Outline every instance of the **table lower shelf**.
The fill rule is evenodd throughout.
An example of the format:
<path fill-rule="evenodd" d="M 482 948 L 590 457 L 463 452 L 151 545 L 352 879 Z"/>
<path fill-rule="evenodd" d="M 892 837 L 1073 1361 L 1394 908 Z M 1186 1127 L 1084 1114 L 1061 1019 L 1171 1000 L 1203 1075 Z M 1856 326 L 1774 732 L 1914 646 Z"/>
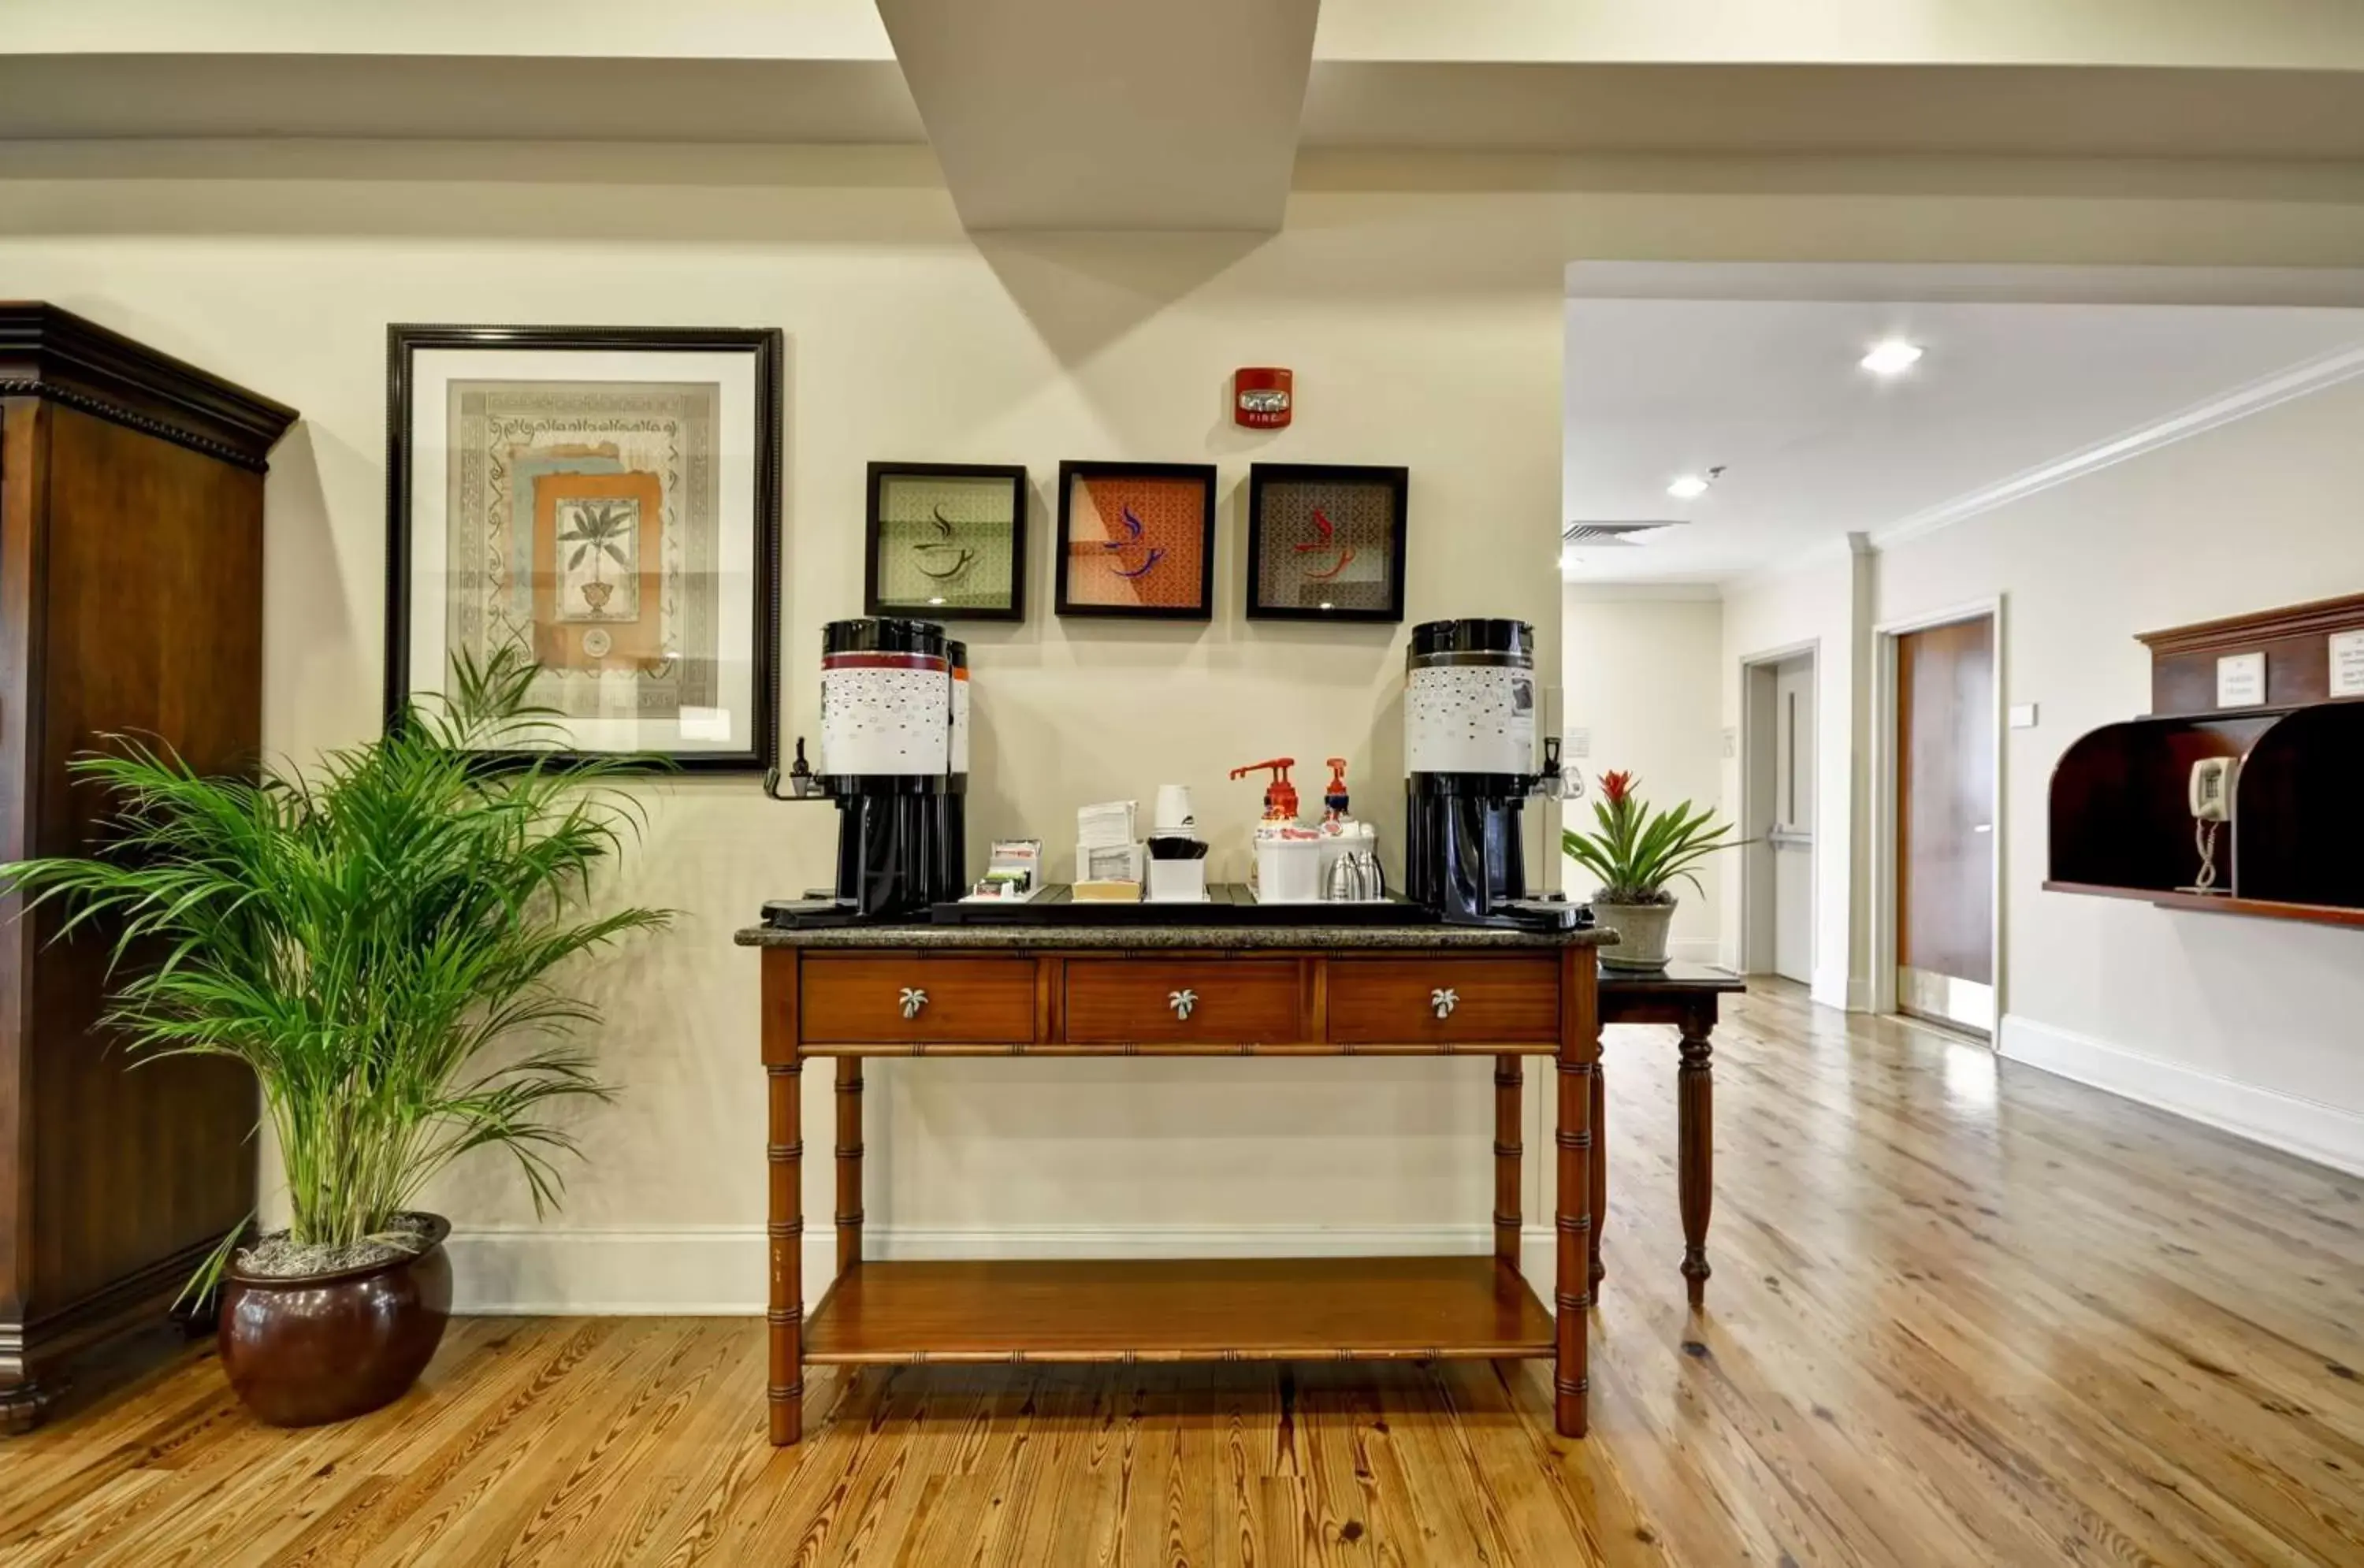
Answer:
<path fill-rule="evenodd" d="M 805 1324 L 804 1361 L 818 1363 L 1529 1358 L 1554 1354 L 1554 1320 L 1518 1272 L 1494 1257 L 1416 1257 L 1082 1261 L 865 1262 L 841 1276 Z"/>

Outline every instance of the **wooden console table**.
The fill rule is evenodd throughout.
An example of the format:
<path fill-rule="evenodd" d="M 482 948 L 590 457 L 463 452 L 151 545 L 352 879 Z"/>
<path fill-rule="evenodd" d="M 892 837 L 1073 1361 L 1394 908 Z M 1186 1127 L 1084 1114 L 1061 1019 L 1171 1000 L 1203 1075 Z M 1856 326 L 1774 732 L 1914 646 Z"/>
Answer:
<path fill-rule="evenodd" d="M 1554 1358 L 1556 1429 L 1566 1437 L 1585 1434 L 1600 993 L 1594 949 L 1615 939 L 1597 930 L 1543 936 L 1497 930 L 1272 928 L 1012 929 L 910 926 L 739 932 L 740 943 L 763 948 L 762 1051 L 769 1085 L 770 1434 L 775 1445 L 800 1440 L 804 1364 L 1334 1359 Z M 931 1262 L 862 1259 L 862 1057 L 1458 1055 L 1496 1058 L 1494 1253 L 1482 1257 Z M 1522 1056 L 1552 1056 L 1557 1068 L 1556 1311 L 1546 1312 L 1520 1273 Z M 836 1058 L 836 1280 L 808 1320 L 803 1312 L 800 1071 L 806 1057 Z"/>
<path fill-rule="evenodd" d="M 1671 1025 L 1678 1029 L 1678 1205 L 1686 1240 L 1681 1268 L 1692 1307 L 1702 1307 L 1705 1284 L 1712 1273 L 1705 1252 L 1713 1191 L 1712 1038 L 1723 995 L 1745 992 L 1745 981 L 1733 971 L 1678 961 L 1655 974 L 1603 971 L 1600 977 L 1600 1012 L 1603 1024 Z M 1604 1063 L 1593 1073 L 1591 1207 L 1589 1280 L 1596 1293 L 1604 1274 L 1600 1251 L 1606 1218 L 1608 1147 Z"/>

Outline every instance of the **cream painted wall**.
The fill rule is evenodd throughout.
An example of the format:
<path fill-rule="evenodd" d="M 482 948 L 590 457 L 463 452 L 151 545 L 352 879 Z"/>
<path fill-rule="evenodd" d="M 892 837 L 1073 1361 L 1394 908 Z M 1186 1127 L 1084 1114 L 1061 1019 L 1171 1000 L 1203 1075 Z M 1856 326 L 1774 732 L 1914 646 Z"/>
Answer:
<path fill-rule="evenodd" d="M 2252 180 L 2099 167 L 1571 164 L 1550 160 L 1310 159 L 1278 236 L 975 240 L 960 232 L 926 155 L 890 150 L 193 145 L 0 148 L 0 293 L 58 301 L 301 407 L 307 417 L 281 449 L 268 488 L 266 741 L 299 758 L 374 730 L 383 605 L 383 331 L 388 320 L 776 323 L 788 331 L 787 729 L 813 731 L 818 624 L 858 607 L 863 463 L 871 457 L 1026 462 L 1045 484 L 1063 456 L 1214 460 L 1230 492 L 1254 458 L 1408 462 L 1414 473 L 1411 613 L 1494 613 L 1532 618 L 1556 667 L 1562 267 L 1574 257 L 2364 262 L 2364 195 L 2315 171 Z M 885 1248 L 953 1251 L 1485 1246 L 1489 1085 L 1470 1063 L 878 1064 L 871 1222 Z M 752 1309 L 763 1297 L 763 1121 L 755 1055 L 755 962 L 728 940 L 763 900 L 828 875 L 827 812 L 766 804 L 746 780 L 652 785 L 653 828 L 618 891 L 682 909 L 679 929 L 586 972 L 584 986 L 610 1010 L 598 1043 L 624 1094 L 580 1121 L 585 1151 L 563 1216 L 544 1230 L 497 1165 L 461 1171 L 435 1196 L 462 1226 L 465 1300 L 477 1306 Z M 1275 751 L 1355 757 L 1362 805 L 1396 838 L 1398 633 L 1248 627 L 1237 618 L 1239 519 L 1228 498 L 1219 562 L 1224 613 L 1211 628 L 1064 627 L 1049 616 L 973 638 L 978 688 L 976 835 L 1035 828 L 1056 845 L 1076 803 L 1188 778 L 1221 839 L 1245 828 L 1255 795 L 1216 772 Z M 1225 377 L 1236 364 L 1277 361 L 1299 371 L 1299 425 L 1281 437 L 1248 437 L 1224 423 Z M 824 1145 L 829 1087 L 808 1073 L 808 1142 Z M 808 1214 L 826 1208 L 824 1162 L 809 1161 Z M 826 1277 L 828 1237 L 810 1237 L 812 1294 Z M 1034 603 L 1048 605 L 1048 557 L 1036 547 Z M 1547 1213 L 1535 1159 L 1527 1213 Z"/>
<path fill-rule="evenodd" d="M 2354 435 L 2364 417 L 2364 382 L 2348 381 L 1881 552 L 1879 618 L 1897 620 L 1999 594 L 2006 597 L 2003 679 L 2011 704 L 2037 703 L 2040 726 L 2006 731 L 2002 833 L 2006 997 L 2001 1047 L 2014 1055 L 2364 1171 L 2364 938 L 2353 931 L 2162 910 L 2138 903 L 2045 892 L 2046 794 L 2053 763 L 2086 729 L 2148 709 L 2148 660 L 2135 633 L 2364 589 L 2364 528 L 2358 526 Z"/>
<path fill-rule="evenodd" d="M 1569 582 L 1564 590 L 1562 631 L 1564 730 L 1589 730 L 1589 756 L 1578 762 L 1587 779 L 1588 797 L 1564 805 L 1561 813 L 1569 826 L 1592 828 L 1599 775 L 1611 768 L 1636 773 L 1646 798 L 1663 806 L 1682 800 L 1713 805 L 1723 794 L 1719 710 L 1723 606 L 1713 599 L 1660 597 L 1645 589 L 1621 591 Z M 1723 870 L 1712 861 L 1701 873 L 1701 892 L 1681 884 L 1669 945 L 1673 955 L 1708 962 L 1717 960 Z M 1571 862 L 1562 867 L 1567 887 L 1573 896 L 1588 895 L 1597 880 Z"/>
<path fill-rule="evenodd" d="M 1816 755 L 1812 994 L 1826 1006 L 1859 1008 L 1869 1005 L 1869 904 L 1859 876 L 1868 851 L 1868 663 L 1874 560 L 1859 541 L 1841 540 L 1775 571 L 1756 574 L 1725 589 L 1720 687 L 1721 722 L 1735 731 L 1735 756 L 1721 763 L 1726 813 L 1743 817 L 1742 762 L 1751 740 L 1744 722 L 1744 666 L 1809 650 L 1815 655 Z M 1742 924 L 1747 857 L 1726 856 L 1719 929 L 1723 962 L 1743 963 Z"/>

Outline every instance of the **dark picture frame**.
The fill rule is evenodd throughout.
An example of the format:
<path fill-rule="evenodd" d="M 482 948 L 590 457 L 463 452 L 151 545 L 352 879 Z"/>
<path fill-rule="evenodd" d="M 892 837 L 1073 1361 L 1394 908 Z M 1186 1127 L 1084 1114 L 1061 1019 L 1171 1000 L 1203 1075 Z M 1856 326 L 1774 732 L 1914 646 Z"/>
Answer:
<path fill-rule="evenodd" d="M 914 617 L 931 620 L 1022 622 L 1025 618 L 1027 515 L 1030 505 L 1031 474 L 1025 466 L 875 462 L 868 464 L 865 511 L 864 605 L 866 615 Z M 883 586 L 882 557 L 888 544 L 885 504 L 889 485 L 901 479 L 998 483 L 1009 485 L 1009 580 L 1004 606 L 987 606 L 886 597 Z M 956 541 L 928 549 L 959 549 Z M 948 535 L 954 525 L 944 523 Z"/>
<path fill-rule="evenodd" d="M 1061 462 L 1058 479 L 1058 523 L 1054 543 L 1055 613 L 1060 616 L 1206 621 L 1212 620 L 1218 473 L 1214 464 L 1068 461 Z M 1075 539 L 1076 491 L 1095 481 L 1110 482 L 1116 487 L 1132 481 L 1160 488 L 1180 481 L 1197 485 L 1199 491 L 1195 535 L 1187 517 L 1160 519 L 1158 525 L 1168 542 L 1139 544 L 1140 568 L 1114 567 L 1115 574 L 1132 579 L 1160 565 L 1161 552 L 1189 546 L 1197 550 L 1198 581 L 1195 601 L 1121 603 L 1094 596 L 1070 569 L 1080 544 Z M 1101 539 L 1080 541 L 1115 553 L 1115 560 L 1132 562 L 1136 547 L 1123 540 Z M 1120 513 L 1138 538 L 1143 524 L 1120 507 Z"/>
<path fill-rule="evenodd" d="M 764 772 L 778 760 L 784 332 L 777 328 L 396 324 L 387 328 L 387 568 L 384 722 L 389 735 L 401 728 L 410 698 L 422 688 L 411 684 L 416 582 L 420 569 L 413 508 L 426 501 L 445 509 L 446 495 L 423 496 L 414 484 L 414 398 L 421 381 L 418 358 L 437 351 L 516 351 L 522 357 L 629 353 L 733 356 L 748 360 L 753 418 L 747 454 L 727 453 L 719 461 L 744 462 L 748 565 L 746 745 L 718 748 L 563 748 L 485 751 L 484 765 L 564 767 L 599 759 L 645 757 L 652 768 L 697 772 Z M 717 534 L 733 523 L 717 506 Z M 521 379 L 534 380 L 527 362 L 519 367 Z"/>
<path fill-rule="evenodd" d="M 1257 463 L 1251 466 L 1247 489 L 1248 528 L 1244 567 L 1246 618 L 1390 624 L 1404 619 L 1405 555 L 1408 532 L 1409 469 L 1396 466 Z M 1279 602 L 1267 592 L 1266 550 L 1288 551 L 1292 560 L 1302 551 L 1322 547 L 1321 539 L 1280 538 L 1283 522 L 1274 514 L 1286 509 L 1290 489 L 1329 495 L 1366 491 L 1387 508 L 1381 523 L 1358 525 L 1366 537 L 1376 528 L 1384 549 L 1386 572 L 1374 604 Z M 1352 546 L 1332 554 L 1341 571 L 1351 562 Z"/>

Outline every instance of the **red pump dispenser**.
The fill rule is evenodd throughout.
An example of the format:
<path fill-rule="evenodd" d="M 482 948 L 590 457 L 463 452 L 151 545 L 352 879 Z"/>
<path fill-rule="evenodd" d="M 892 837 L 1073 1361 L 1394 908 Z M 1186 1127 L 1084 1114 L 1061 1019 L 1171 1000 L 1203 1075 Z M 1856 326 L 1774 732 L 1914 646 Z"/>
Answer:
<path fill-rule="evenodd" d="M 1230 779 L 1238 780 L 1258 770 L 1273 770 L 1273 774 L 1266 789 L 1264 819 L 1267 821 L 1294 822 L 1297 818 L 1299 803 L 1297 791 L 1288 777 L 1288 770 L 1296 764 L 1295 758 L 1277 758 L 1235 768 L 1229 773 Z"/>

